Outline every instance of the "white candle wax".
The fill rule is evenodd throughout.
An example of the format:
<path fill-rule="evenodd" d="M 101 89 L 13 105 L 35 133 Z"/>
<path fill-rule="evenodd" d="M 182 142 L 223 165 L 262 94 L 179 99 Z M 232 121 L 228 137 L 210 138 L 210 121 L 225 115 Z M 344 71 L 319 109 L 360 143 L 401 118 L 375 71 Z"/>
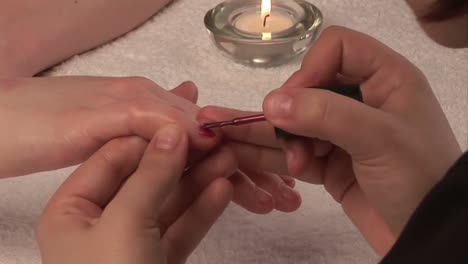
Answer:
<path fill-rule="evenodd" d="M 294 25 L 292 18 L 286 14 L 282 12 L 278 12 L 272 11 L 269 16 L 266 20 L 265 27 L 264 24 L 264 20 L 259 12 L 247 12 L 242 14 L 234 21 L 234 25 L 237 29 L 245 32 L 256 33 L 273 33 L 283 31 L 290 28 Z"/>

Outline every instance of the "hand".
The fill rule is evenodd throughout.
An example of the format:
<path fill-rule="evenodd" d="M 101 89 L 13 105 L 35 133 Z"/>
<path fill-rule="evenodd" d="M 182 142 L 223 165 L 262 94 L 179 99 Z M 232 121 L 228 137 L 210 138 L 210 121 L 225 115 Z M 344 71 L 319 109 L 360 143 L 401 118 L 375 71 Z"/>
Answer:
<path fill-rule="evenodd" d="M 22 175 L 35 172 L 55 169 L 80 163 L 111 139 L 124 136 L 137 135 L 148 140 L 152 138 L 155 128 L 163 123 L 179 121 L 188 131 L 191 143 L 191 149 L 206 150 L 216 145 L 216 139 L 199 136 L 198 123 L 195 118 L 199 108 L 193 104 L 197 97 L 196 87 L 191 83 L 185 83 L 175 89 L 171 94 L 152 82 L 143 78 L 60 77 L 58 78 L 0 79 L 0 118 L 4 127 L 0 132 L 2 154 L 0 154 L 0 178 L 5 177 Z"/>
<path fill-rule="evenodd" d="M 445 117 L 425 78 L 420 71 L 403 57 L 377 41 L 363 34 L 339 27 L 333 27 L 326 30 L 307 54 L 301 68 L 282 87 L 268 95 L 264 102 L 264 112 L 269 122 L 275 126 L 310 139 L 284 142 L 288 170 L 291 175 L 311 183 L 324 184 L 326 190 L 342 205 L 344 210 L 379 254 L 385 254 L 408 220 L 412 213 L 427 193 L 441 178 L 461 153 L 460 149 Z M 248 126 L 223 129 L 224 134 L 231 139 L 257 145 L 257 150 L 251 155 L 260 155 L 265 162 L 279 158 L 266 156 L 269 147 L 277 147 L 270 124 L 255 124 Z M 365 104 L 322 90 L 301 88 L 345 82 L 361 83 Z M 212 119 L 224 119 L 247 114 L 242 112 L 218 108 L 203 109 L 203 115 Z"/>
<path fill-rule="evenodd" d="M 171 201 L 170 196 L 175 190 L 185 167 L 188 148 L 188 138 L 182 127 L 170 124 L 158 129 L 153 139 L 149 144 L 137 137 L 131 137 L 115 139 L 105 145 L 75 171 L 64 183 L 50 201 L 37 227 L 37 236 L 43 264 L 76 263 L 98 263 L 102 264 L 133 263 L 137 264 L 152 263 L 183 263 L 230 201 L 232 192 L 229 182 L 222 178 L 214 181 L 186 205 L 182 210 Z M 176 212 L 176 217 L 169 222 L 163 221 L 161 217 Z"/>
<path fill-rule="evenodd" d="M 282 178 L 268 174 L 255 174 L 247 175 L 232 168 L 238 163 L 228 145 L 214 150 L 220 139 L 219 135 L 213 138 L 199 136 L 199 124 L 195 118 L 200 108 L 194 104 L 197 99 L 197 89 L 190 81 L 179 86 L 170 93 L 147 79 L 136 77 L 126 78 L 76 77 L 59 77 L 61 78 L 0 79 L 0 117 L 5 128 L 0 131 L 0 147 L 2 151 L 0 155 L 0 178 L 27 174 L 35 172 L 60 168 L 80 163 L 109 141 L 119 137 L 136 135 L 147 140 L 151 139 L 156 128 L 165 123 L 178 123 L 188 130 L 191 143 L 189 160 L 194 163 L 209 151 L 215 152 L 209 159 L 211 163 L 196 171 L 196 177 L 186 184 L 202 188 L 218 177 L 231 177 L 235 187 L 234 201 L 252 212 L 267 213 L 275 208 L 282 211 L 296 210 L 300 203 L 300 197 L 290 187 L 286 187 Z M 285 199 L 279 190 L 288 191 L 290 199 Z M 288 184 L 293 185 L 295 181 L 287 180 Z M 256 187 L 253 181 L 259 183 L 261 188 Z M 267 193 L 262 189 L 275 190 Z"/>
<path fill-rule="evenodd" d="M 284 212 L 292 212 L 298 209 L 301 203 L 301 195 L 294 189 L 295 185 L 295 179 L 287 175 L 288 174 L 283 152 L 280 148 L 274 148 L 279 141 L 272 139 L 269 144 L 268 138 L 272 138 L 273 130 L 270 129 L 265 136 L 255 132 L 254 127 L 244 127 L 248 129 L 240 133 L 234 133 L 233 137 L 238 136 L 239 141 L 233 140 L 229 140 L 231 132 L 236 130 L 215 130 L 221 137 L 226 136 L 222 143 L 223 153 L 234 159 L 239 169 L 236 173 L 229 178 L 234 187 L 234 201 L 248 210 L 255 213 L 262 214 L 268 213 L 274 209 Z M 212 116 L 207 109 L 211 108 L 203 108 L 199 113 L 198 118 L 205 122 L 209 122 L 215 120 L 224 120 L 222 116 L 216 117 L 216 110 Z M 254 136 L 259 134 L 259 138 L 251 139 L 254 144 L 244 143 L 249 141 L 249 136 Z M 266 148 L 260 148 L 256 144 L 265 144 Z M 237 115 L 225 115 L 229 118 L 233 118 Z M 250 113 L 242 113 L 246 116 Z"/>

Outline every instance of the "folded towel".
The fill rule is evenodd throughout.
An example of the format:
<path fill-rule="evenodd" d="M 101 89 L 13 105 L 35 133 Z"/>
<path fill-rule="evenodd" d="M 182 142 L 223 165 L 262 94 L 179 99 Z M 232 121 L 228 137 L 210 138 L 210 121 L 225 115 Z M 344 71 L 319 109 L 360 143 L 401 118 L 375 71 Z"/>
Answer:
<path fill-rule="evenodd" d="M 213 104 L 249 110 L 259 110 L 263 96 L 272 89 L 280 85 L 300 66 L 300 59 L 287 65 L 269 69 L 254 69 L 236 64 L 215 50 L 203 26 L 203 17 L 206 11 L 219 2 L 212 0 L 179 0 L 137 30 L 114 42 L 82 55 L 74 57 L 51 71 L 50 75 L 95 75 L 118 76 L 138 75 L 148 77 L 164 87 L 170 88 L 185 80 L 192 80 L 200 87 L 200 105 Z M 234 205 L 229 208 L 190 259 L 188 263 L 293 263 L 297 264 L 306 263 L 361 264 L 377 262 L 377 257 L 342 212 L 340 208 L 320 186 L 299 184 L 298 189 L 303 195 L 303 204 L 299 211 L 291 214 L 277 213 L 261 216 L 248 213 Z M 418 27 L 409 9 L 402 0 L 375 1 L 371 0 L 354 1 L 346 0 L 316 0 L 315 4 L 323 11 L 327 25 L 335 24 L 342 25 L 367 33 L 381 40 L 407 57 L 423 70 L 436 93 L 462 147 L 466 149 L 468 142 L 468 120 L 467 71 L 468 51 L 445 49 L 431 42 Z M 33 264 L 41 262 L 33 236 L 34 224 L 50 196 L 72 169 L 67 169 L 0 181 L 0 264 L 24 263 Z"/>

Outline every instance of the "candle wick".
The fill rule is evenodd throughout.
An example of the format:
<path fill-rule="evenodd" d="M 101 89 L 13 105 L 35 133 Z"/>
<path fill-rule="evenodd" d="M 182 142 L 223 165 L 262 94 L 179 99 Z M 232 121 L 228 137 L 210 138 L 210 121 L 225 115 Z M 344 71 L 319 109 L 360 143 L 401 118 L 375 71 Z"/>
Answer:
<path fill-rule="evenodd" d="M 266 27 L 266 22 L 268 17 L 269 19 L 270 15 L 271 14 L 266 14 L 268 15 L 265 15 L 263 22 L 263 27 Z"/>

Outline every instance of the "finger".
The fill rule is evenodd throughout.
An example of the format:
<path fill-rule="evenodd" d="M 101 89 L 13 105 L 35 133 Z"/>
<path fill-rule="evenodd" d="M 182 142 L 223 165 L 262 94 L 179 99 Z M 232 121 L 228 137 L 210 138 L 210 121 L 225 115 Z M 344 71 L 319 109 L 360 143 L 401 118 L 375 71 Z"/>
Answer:
<path fill-rule="evenodd" d="M 253 171 L 249 171 L 245 174 L 255 183 L 257 187 L 269 193 L 272 197 L 275 205 L 275 209 L 284 212 L 290 212 L 294 211 L 298 209 L 301 203 L 301 197 L 299 193 L 285 183 L 281 177 L 275 174 L 263 172 Z"/>
<path fill-rule="evenodd" d="M 239 126 L 232 126 L 224 127 L 221 129 L 224 136 L 229 139 L 253 144 L 275 148 L 280 148 L 280 142 L 276 138 L 273 127 L 267 122 L 256 122 L 258 123 L 246 124 Z M 257 114 L 260 112 L 253 112 L 243 111 L 219 107 L 213 106 L 208 106 L 203 108 L 202 108 L 198 114 L 198 119 L 209 120 L 213 120 L 210 122 L 229 120 L 235 118 Z"/>
<path fill-rule="evenodd" d="M 239 164 L 239 167 L 257 170 L 260 171 L 267 171 L 279 174 L 287 174 L 288 170 L 287 166 L 284 152 L 282 150 L 248 144 L 245 144 L 241 142 L 228 142 L 228 144 L 234 153 Z"/>
<path fill-rule="evenodd" d="M 189 101 L 195 104 L 197 103 L 198 97 L 198 90 L 194 83 L 192 82 L 184 82 L 170 91 L 172 92 L 172 93 Z"/>
<path fill-rule="evenodd" d="M 258 214 L 265 214 L 271 212 L 274 208 L 274 201 L 271 195 L 265 191 L 255 185 L 250 178 L 241 171 L 237 171 L 236 173 L 229 178 L 234 188 L 233 201 L 242 207 L 246 209 L 251 212 Z"/>
<path fill-rule="evenodd" d="M 294 188 L 296 185 L 296 180 L 292 177 L 288 175 L 279 175 L 279 177 L 283 180 L 285 184 L 291 188 Z"/>
<path fill-rule="evenodd" d="M 408 72 L 415 72 L 411 67 L 407 67 L 410 63 L 400 55 L 375 39 L 365 34 L 341 27 L 333 26 L 325 30 L 306 55 L 300 70 L 293 74 L 283 87 L 313 87 L 319 85 L 334 84 L 337 74 L 340 74 L 350 78 L 361 80 L 365 80 L 361 87 L 366 103 L 373 106 L 380 105 L 396 85 L 395 86 L 395 70 L 405 74 L 402 76 L 408 76 Z"/>
<path fill-rule="evenodd" d="M 313 153 L 315 157 L 324 157 L 328 155 L 331 151 L 333 149 L 333 145 L 330 142 L 316 139 L 312 139 L 313 143 Z"/>
<path fill-rule="evenodd" d="M 391 115 L 346 97 L 327 91 L 316 89 L 299 89 L 279 89 L 269 94 L 264 101 L 264 108 L 267 119 L 274 125 L 294 134 L 312 138 L 318 138 L 325 141 L 329 141 L 334 144 L 344 149 L 349 153 L 357 158 L 362 154 L 375 153 L 382 150 L 389 141 L 397 135 L 392 131 L 392 127 L 399 127 L 393 122 L 398 122 Z"/>
<path fill-rule="evenodd" d="M 115 194 L 124 180 L 135 170 L 142 156 L 147 143 L 143 140 L 137 137 L 122 138 L 115 139 L 106 144 L 79 167 L 62 185 L 53 197 L 49 205 L 55 208 L 59 206 L 61 211 L 73 211 L 74 214 L 79 214 L 86 217 L 94 218 L 99 216 L 101 208 L 105 207 Z"/>
<path fill-rule="evenodd" d="M 185 165 L 188 146 L 187 137 L 182 128 L 176 125 L 171 124 L 162 127 L 156 133 L 146 150 L 137 170 L 123 185 L 104 213 L 112 219 L 129 219 L 137 222 L 150 219 L 157 219 L 162 206 L 169 194 L 173 191 L 183 172 Z"/>
<path fill-rule="evenodd" d="M 203 192 L 193 204 L 169 229 L 163 237 L 163 248 L 167 249 L 167 263 L 184 263 L 186 259 L 200 242 L 217 219 L 222 213 L 229 203 L 232 196 L 232 187 L 226 179 L 220 178 L 211 183 Z"/>
<path fill-rule="evenodd" d="M 89 135 L 94 141 L 105 142 L 112 138 L 131 135 L 137 135 L 150 141 L 156 130 L 163 125 L 170 123 L 176 123 L 183 127 L 184 130 L 188 131 L 191 147 L 197 150 L 207 150 L 212 148 L 216 145 L 220 138 L 219 136 L 201 134 L 198 122 L 193 118 L 188 117 L 186 112 L 167 104 L 148 99 L 116 104 L 98 110 L 95 114 L 90 117 L 89 113 L 85 113 L 86 117 L 82 119 L 87 121 L 81 128 L 81 134 Z"/>
<path fill-rule="evenodd" d="M 327 147 L 332 145 L 327 142 L 314 139 L 304 138 L 300 138 L 298 139 L 292 139 L 284 141 L 284 150 L 286 154 L 288 170 L 290 175 L 299 180 L 312 184 L 322 184 L 325 176 L 325 169 L 328 163 L 328 157 L 327 155 L 321 156 L 316 153 L 322 154 L 322 152 L 316 152 L 326 150 L 328 155 L 332 149 Z M 324 149 L 318 149 L 323 147 L 319 144 L 324 144 Z"/>
<path fill-rule="evenodd" d="M 190 169 L 177 186 L 164 205 L 159 218 L 159 222 L 162 226 L 161 230 L 161 234 L 165 234 L 165 229 L 171 225 L 175 220 L 181 216 L 206 187 L 212 182 L 219 178 L 227 178 L 233 174 L 237 169 L 237 162 L 233 153 L 226 145 L 217 150 L 204 160 L 197 165 Z"/>

